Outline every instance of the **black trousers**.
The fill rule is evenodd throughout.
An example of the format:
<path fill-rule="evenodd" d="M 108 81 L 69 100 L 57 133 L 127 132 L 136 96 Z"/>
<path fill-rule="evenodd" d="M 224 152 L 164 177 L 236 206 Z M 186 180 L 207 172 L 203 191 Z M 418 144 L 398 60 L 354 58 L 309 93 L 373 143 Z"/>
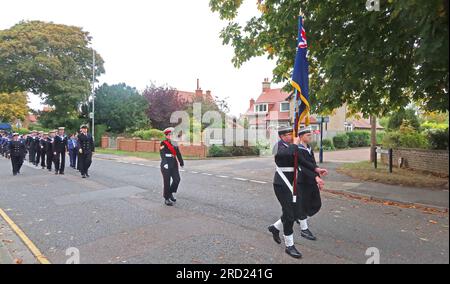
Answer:
<path fill-rule="evenodd" d="M 51 152 L 47 152 L 46 155 L 46 165 L 48 170 L 51 170 L 52 169 L 53 157 L 53 153 Z"/>
<path fill-rule="evenodd" d="M 71 167 L 75 168 L 77 159 L 78 153 L 76 149 L 71 149 L 70 151 L 69 149 L 70 165 Z"/>
<path fill-rule="evenodd" d="M 163 196 L 166 200 L 170 198 L 172 194 L 177 192 L 181 179 L 179 172 L 179 168 L 177 167 L 169 167 L 169 169 L 165 169 L 164 167 L 161 167 L 161 171 L 163 176 L 164 189 L 163 190 Z"/>
<path fill-rule="evenodd" d="M 24 157 L 22 156 L 12 156 L 11 158 L 12 168 L 13 174 L 16 174 L 21 171 L 20 170 L 23 164 Z"/>
<path fill-rule="evenodd" d="M 39 165 L 41 157 L 41 151 L 39 150 L 35 150 L 35 154 L 34 163 L 35 166 Z"/>
<path fill-rule="evenodd" d="M 55 167 L 55 171 L 59 173 L 64 173 L 65 167 L 65 161 L 66 155 L 65 151 L 63 152 L 57 152 L 55 156 L 54 157 Z"/>
<path fill-rule="evenodd" d="M 31 147 L 29 150 L 29 162 L 34 164 L 35 162 L 36 157 L 36 153 L 35 149 Z"/>
<path fill-rule="evenodd" d="M 41 167 L 44 168 L 46 167 L 46 161 L 47 163 L 46 156 L 46 151 L 41 151 L 40 153 Z"/>
<path fill-rule="evenodd" d="M 92 163 L 92 153 L 84 153 L 78 155 L 78 163 L 79 169 L 81 174 L 84 175 L 88 174 L 88 171 Z"/>
<path fill-rule="evenodd" d="M 293 195 L 289 188 L 285 185 L 278 185 L 274 184 L 274 188 L 275 194 L 282 208 L 282 213 L 281 220 L 283 224 L 283 230 L 285 236 L 291 236 L 294 232 L 293 228 L 295 222 L 299 219 L 300 215 L 300 205 L 297 199 L 296 203 L 293 202 Z"/>
<path fill-rule="evenodd" d="M 298 202 L 300 206 L 300 213 L 299 220 L 304 220 L 317 214 L 320 210 L 322 206 L 320 191 L 317 184 L 308 184 L 304 183 L 302 184 L 298 184 Z"/>

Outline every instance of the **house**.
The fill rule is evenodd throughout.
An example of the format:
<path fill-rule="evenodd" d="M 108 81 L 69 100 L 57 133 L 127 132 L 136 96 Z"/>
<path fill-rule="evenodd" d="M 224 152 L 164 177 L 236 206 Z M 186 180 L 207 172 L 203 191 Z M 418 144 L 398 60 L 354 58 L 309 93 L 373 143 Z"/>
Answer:
<path fill-rule="evenodd" d="M 241 117 L 242 120 L 246 120 L 249 129 L 255 129 L 259 128 L 268 129 L 276 129 L 281 126 L 286 126 L 290 125 L 290 104 L 287 100 L 289 94 L 285 92 L 280 88 L 271 89 L 271 84 L 268 78 L 265 78 L 262 84 L 262 92 L 256 100 L 252 98 L 249 103 L 249 109 Z"/>
<path fill-rule="evenodd" d="M 347 131 L 364 130 L 370 131 L 372 127 L 371 128 L 371 124 L 370 119 L 367 119 L 362 118 L 358 119 L 355 119 L 347 121 L 345 125 Z M 378 119 L 377 122 L 377 130 L 385 130 L 383 129 L 385 128 L 380 125 Z"/>
<path fill-rule="evenodd" d="M 191 104 L 196 101 L 204 100 L 209 102 L 214 103 L 215 101 L 210 90 L 208 90 L 204 93 L 202 89 L 200 87 L 200 83 L 198 78 L 197 80 L 197 89 L 193 92 L 185 91 L 181 91 L 177 90 L 177 95 L 179 100 L 186 103 Z"/>

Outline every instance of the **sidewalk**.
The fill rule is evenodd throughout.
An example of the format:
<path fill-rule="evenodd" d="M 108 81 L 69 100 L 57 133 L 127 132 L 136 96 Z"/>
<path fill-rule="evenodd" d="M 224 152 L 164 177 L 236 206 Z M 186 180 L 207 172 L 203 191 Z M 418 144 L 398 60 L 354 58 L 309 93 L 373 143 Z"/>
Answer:
<path fill-rule="evenodd" d="M 2 217 L 0 215 L 0 264 L 37 264 L 38 262 L 26 246 L 12 230 Z"/>

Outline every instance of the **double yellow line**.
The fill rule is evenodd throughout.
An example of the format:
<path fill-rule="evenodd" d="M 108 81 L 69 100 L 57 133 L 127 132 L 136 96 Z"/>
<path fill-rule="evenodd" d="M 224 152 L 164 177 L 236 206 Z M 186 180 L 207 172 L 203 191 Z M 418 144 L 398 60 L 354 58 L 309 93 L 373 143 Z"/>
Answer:
<path fill-rule="evenodd" d="M 25 234 L 4 211 L 0 208 L 0 215 L 8 224 L 11 228 L 33 254 L 36 258 L 40 264 L 51 264 L 50 262 L 41 252 L 34 244 Z"/>

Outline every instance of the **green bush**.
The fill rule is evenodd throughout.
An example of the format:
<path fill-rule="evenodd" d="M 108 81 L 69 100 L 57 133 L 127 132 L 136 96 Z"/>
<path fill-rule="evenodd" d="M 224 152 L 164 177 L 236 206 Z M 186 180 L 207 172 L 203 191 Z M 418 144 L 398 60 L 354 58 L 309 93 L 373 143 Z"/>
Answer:
<path fill-rule="evenodd" d="M 377 131 L 376 136 L 377 145 L 381 145 L 383 142 L 384 137 L 386 133 L 383 131 Z"/>
<path fill-rule="evenodd" d="M 99 125 L 95 125 L 95 138 L 94 136 L 95 142 L 95 146 L 98 147 L 100 146 L 101 142 L 101 137 L 107 132 L 108 126 L 103 124 L 97 124 Z"/>
<path fill-rule="evenodd" d="M 338 149 L 343 149 L 348 148 L 349 144 L 349 137 L 345 134 L 340 134 L 334 137 L 333 138 L 333 145 Z"/>
<path fill-rule="evenodd" d="M 352 148 L 362 147 L 366 147 L 370 146 L 370 133 L 366 131 L 354 131 L 352 132 L 347 132 L 346 134 L 348 137 L 348 146 Z"/>
<path fill-rule="evenodd" d="M 448 150 L 449 148 L 449 130 L 447 127 L 445 130 L 439 129 L 434 129 L 426 131 L 425 135 L 427 136 L 429 143 L 431 149 L 438 150 Z"/>
<path fill-rule="evenodd" d="M 440 130 L 445 130 L 449 128 L 449 125 L 445 123 L 440 123 L 430 122 L 428 121 L 421 124 L 421 129 L 424 130 L 431 130 L 435 129 Z"/>
<path fill-rule="evenodd" d="M 324 139 L 322 142 L 323 149 L 327 151 L 330 151 L 335 150 L 335 147 L 332 140 L 330 139 Z"/>
<path fill-rule="evenodd" d="M 414 148 L 425 149 L 429 148 L 429 144 L 427 138 L 424 134 L 417 132 L 407 132 L 403 133 L 399 131 L 394 131 L 396 132 L 391 132 L 387 133 L 384 137 L 383 143 L 383 147 L 392 148 Z"/>
<path fill-rule="evenodd" d="M 210 157 L 227 157 L 248 156 L 256 156 L 260 154 L 260 149 L 257 147 L 244 147 L 240 146 L 232 147 L 227 147 L 215 145 L 214 145 L 209 148 L 208 155 Z"/>
<path fill-rule="evenodd" d="M 29 130 L 25 128 L 17 128 L 13 127 L 13 132 L 18 133 L 21 135 L 28 134 L 29 132 Z"/>
<path fill-rule="evenodd" d="M 318 142 L 314 141 L 313 140 L 310 144 L 309 142 L 309 145 L 313 151 L 317 151 L 319 150 L 319 146 Z"/>
<path fill-rule="evenodd" d="M 159 140 L 163 140 L 165 137 L 164 132 L 157 129 L 152 129 L 148 130 L 140 130 L 133 133 L 133 136 L 136 137 L 140 138 L 144 140 L 150 140 L 154 139 Z"/>

